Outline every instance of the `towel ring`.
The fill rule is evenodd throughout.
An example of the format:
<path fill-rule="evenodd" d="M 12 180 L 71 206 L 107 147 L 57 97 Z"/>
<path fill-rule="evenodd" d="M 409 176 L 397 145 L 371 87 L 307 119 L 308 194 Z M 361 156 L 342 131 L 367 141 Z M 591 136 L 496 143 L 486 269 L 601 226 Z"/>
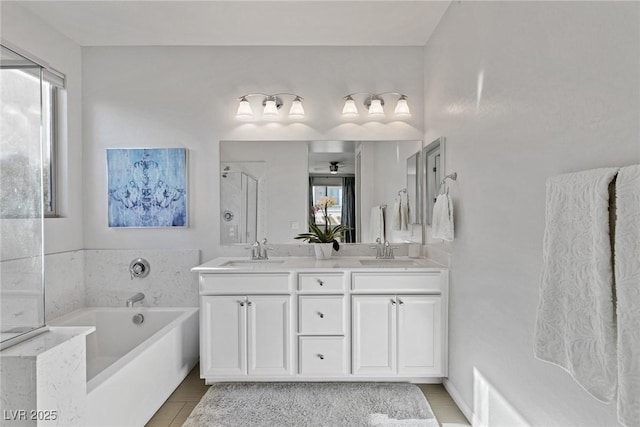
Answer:
<path fill-rule="evenodd" d="M 440 189 L 439 194 L 443 194 L 448 193 L 448 187 L 445 186 L 447 178 L 452 180 L 455 181 L 457 180 L 457 171 L 446 176 L 441 180 L 440 185 Z"/>
<path fill-rule="evenodd" d="M 456 181 L 457 179 L 457 172 L 454 172 L 448 175 L 443 178 L 440 184 L 443 185 L 444 185 L 446 180 L 449 179 Z"/>

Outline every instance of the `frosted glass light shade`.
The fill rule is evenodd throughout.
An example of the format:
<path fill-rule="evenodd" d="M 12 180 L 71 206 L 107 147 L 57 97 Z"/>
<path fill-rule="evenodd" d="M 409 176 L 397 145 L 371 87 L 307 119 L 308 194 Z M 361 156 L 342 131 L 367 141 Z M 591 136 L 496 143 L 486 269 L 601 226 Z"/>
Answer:
<path fill-rule="evenodd" d="M 371 106 L 370 104 L 369 110 L 368 117 L 373 118 L 383 117 L 384 116 L 384 112 L 381 99 L 372 98 L 371 102 Z"/>
<path fill-rule="evenodd" d="M 254 117 L 254 115 L 250 105 L 247 99 L 243 97 L 239 103 L 238 110 L 237 108 L 236 118 L 239 120 L 252 120 Z"/>
<path fill-rule="evenodd" d="M 300 97 L 296 97 L 292 103 L 289 113 L 289 117 L 299 119 L 304 118 L 305 114 L 301 99 Z"/>
<path fill-rule="evenodd" d="M 346 98 L 342 113 L 342 116 L 346 118 L 351 118 L 358 117 L 359 115 L 356 104 L 352 97 L 350 97 L 350 96 Z"/>
<path fill-rule="evenodd" d="M 401 96 L 396 105 L 394 112 L 395 117 L 401 118 L 410 117 L 411 113 L 408 105 L 406 96 L 402 95 L 404 96 Z"/>
<path fill-rule="evenodd" d="M 274 118 L 278 116 L 278 109 L 276 104 L 276 100 L 268 99 L 265 104 L 263 113 L 263 117 L 268 118 Z"/>

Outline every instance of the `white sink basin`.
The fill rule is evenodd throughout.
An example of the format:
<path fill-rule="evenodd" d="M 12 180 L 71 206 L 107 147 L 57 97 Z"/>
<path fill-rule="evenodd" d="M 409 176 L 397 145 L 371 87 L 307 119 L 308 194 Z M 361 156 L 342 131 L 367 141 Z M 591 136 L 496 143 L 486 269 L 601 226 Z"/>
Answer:
<path fill-rule="evenodd" d="M 418 266 L 419 264 L 412 260 L 400 259 L 373 259 L 371 260 L 360 260 L 360 263 L 364 266 L 374 266 L 395 267 L 407 267 Z"/>
<path fill-rule="evenodd" d="M 285 262 L 282 260 L 235 260 L 231 261 L 228 261 L 221 265 L 223 267 L 250 267 L 256 265 L 264 265 L 281 264 Z"/>

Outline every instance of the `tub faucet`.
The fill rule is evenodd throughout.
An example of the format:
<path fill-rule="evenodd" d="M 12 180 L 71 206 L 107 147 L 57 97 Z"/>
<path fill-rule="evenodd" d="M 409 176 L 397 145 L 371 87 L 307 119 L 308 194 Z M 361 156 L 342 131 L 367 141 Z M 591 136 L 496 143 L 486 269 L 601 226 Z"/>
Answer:
<path fill-rule="evenodd" d="M 132 297 L 127 300 L 126 301 L 126 307 L 133 307 L 134 303 L 139 302 L 141 302 L 145 297 L 146 296 L 142 293 L 137 293 Z"/>

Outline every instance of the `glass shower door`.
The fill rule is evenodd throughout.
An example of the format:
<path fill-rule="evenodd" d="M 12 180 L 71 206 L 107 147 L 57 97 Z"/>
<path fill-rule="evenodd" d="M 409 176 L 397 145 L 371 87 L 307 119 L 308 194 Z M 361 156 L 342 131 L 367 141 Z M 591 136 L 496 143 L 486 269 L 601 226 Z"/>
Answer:
<path fill-rule="evenodd" d="M 43 209 L 42 114 L 42 68 L 36 64 L 4 46 L 0 46 L 0 285 L 0 323 L 1 341 L 4 347 L 22 335 L 43 327 L 45 323 L 44 286 Z"/>

